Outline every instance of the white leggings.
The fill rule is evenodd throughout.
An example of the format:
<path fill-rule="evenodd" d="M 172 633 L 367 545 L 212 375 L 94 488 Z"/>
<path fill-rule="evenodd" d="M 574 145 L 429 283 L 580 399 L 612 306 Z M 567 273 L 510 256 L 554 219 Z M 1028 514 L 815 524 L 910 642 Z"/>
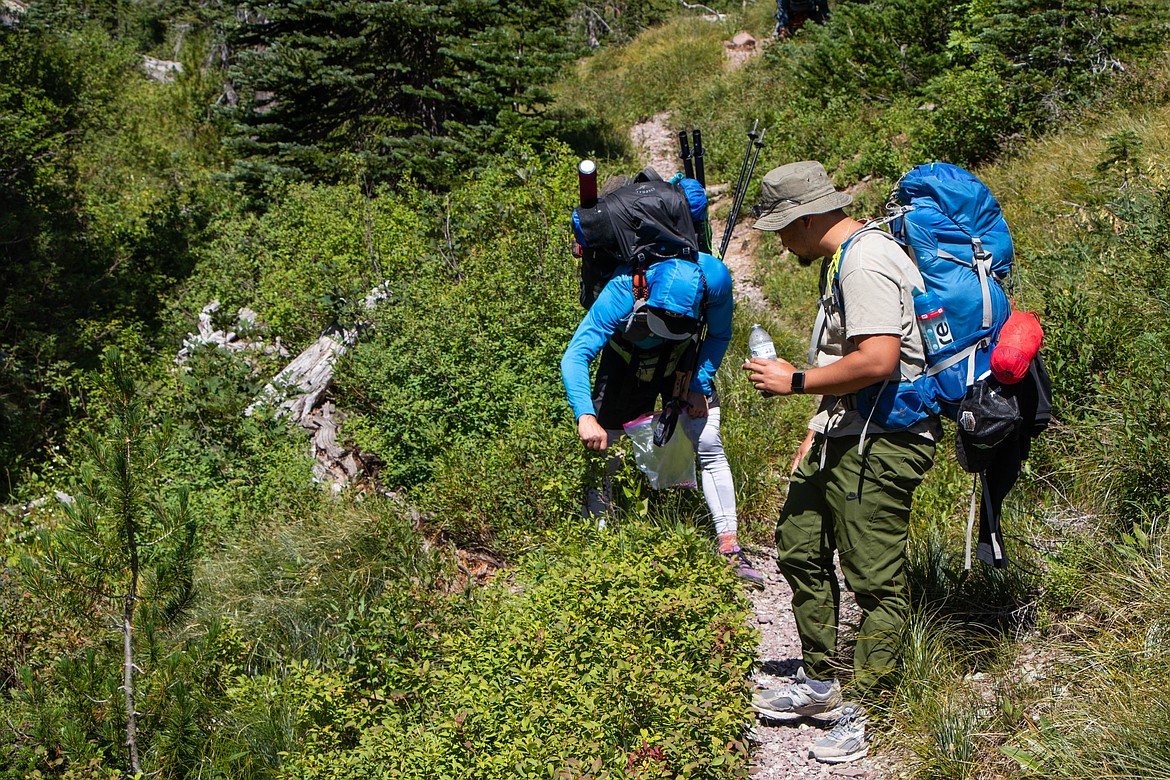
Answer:
<path fill-rule="evenodd" d="M 679 420 L 682 429 L 694 445 L 698 454 L 703 492 L 713 519 L 716 535 L 737 532 L 736 496 L 732 474 L 721 440 L 720 429 L 720 407 L 711 407 L 706 418 L 694 418 L 684 412 Z M 608 438 L 605 477 L 601 486 L 590 486 L 586 492 L 586 516 L 597 518 L 599 525 L 603 525 L 612 505 L 612 477 L 621 466 L 623 456 L 612 448 L 625 432 L 620 429 L 607 429 Z"/>

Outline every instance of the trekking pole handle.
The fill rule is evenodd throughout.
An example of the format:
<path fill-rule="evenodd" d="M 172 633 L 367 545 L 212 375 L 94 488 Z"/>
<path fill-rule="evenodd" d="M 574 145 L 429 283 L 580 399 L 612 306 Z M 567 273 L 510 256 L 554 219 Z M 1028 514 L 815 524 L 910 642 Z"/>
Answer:
<path fill-rule="evenodd" d="M 685 178 L 694 178 L 694 172 L 692 164 L 691 151 L 688 145 L 687 134 L 685 130 L 678 132 L 680 151 L 679 157 L 683 160 L 684 172 Z"/>
<path fill-rule="evenodd" d="M 692 133 L 693 141 L 693 150 L 695 173 L 695 177 L 699 184 L 705 188 L 705 176 L 703 159 L 705 150 L 703 149 L 702 142 L 701 133 L 699 129 L 695 128 Z"/>
<path fill-rule="evenodd" d="M 588 207 L 594 206 L 598 200 L 597 185 L 597 167 L 594 161 L 587 159 L 580 161 L 577 167 L 579 188 L 579 202 L 581 206 Z"/>

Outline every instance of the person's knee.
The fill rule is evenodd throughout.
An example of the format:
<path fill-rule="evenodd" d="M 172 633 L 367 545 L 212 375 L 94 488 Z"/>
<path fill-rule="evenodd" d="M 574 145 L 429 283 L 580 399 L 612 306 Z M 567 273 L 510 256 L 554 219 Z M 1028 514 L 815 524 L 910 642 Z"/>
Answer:
<path fill-rule="evenodd" d="M 697 448 L 697 452 L 701 468 L 705 470 L 719 470 L 726 469 L 730 470 L 730 466 L 727 460 L 725 451 L 717 437 L 715 442 L 706 442 L 705 446 L 701 444 Z"/>
<path fill-rule="evenodd" d="M 694 443 L 701 462 L 713 462 L 721 459 L 726 460 L 721 437 L 719 421 L 718 408 L 714 408 L 707 418 L 687 418 L 687 433 Z"/>

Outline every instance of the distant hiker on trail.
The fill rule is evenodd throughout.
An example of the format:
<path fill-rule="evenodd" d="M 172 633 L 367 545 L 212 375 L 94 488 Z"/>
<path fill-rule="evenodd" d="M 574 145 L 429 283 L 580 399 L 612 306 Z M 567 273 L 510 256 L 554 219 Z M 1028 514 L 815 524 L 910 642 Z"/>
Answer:
<path fill-rule="evenodd" d="M 776 26 L 774 32 L 774 36 L 782 40 L 791 36 L 808 21 L 824 23 L 829 15 L 828 0 L 777 0 Z"/>
<path fill-rule="evenodd" d="M 714 256 L 698 250 L 696 240 L 687 237 L 686 257 L 660 258 L 648 264 L 621 264 L 593 301 L 565 351 L 561 364 L 564 385 L 577 422 L 580 439 L 592 454 L 605 452 L 623 433 L 624 424 L 674 401 L 680 408 L 679 426 L 698 451 L 703 492 L 714 522 L 720 550 L 747 584 L 762 588 L 764 580 L 738 546 L 735 486 L 720 436 L 720 403 L 713 382 L 732 335 L 732 278 L 726 266 Z M 585 511 L 602 524 L 612 508 L 612 477 L 621 463 L 620 455 L 607 457 L 603 481 L 587 489 Z M 690 215 L 705 215 L 706 198 L 701 187 L 684 185 Z M 668 186 L 649 168 L 633 181 L 656 181 L 661 188 Z M 601 355 L 592 393 L 590 387 L 590 363 Z M 574 230 L 584 247 L 589 238 L 577 223 Z M 605 218 L 606 231 L 621 220 Z M 688 383 L 678 387 L 688 375 L 688 366 L 695 366 Z M 687 216 L 688 237 L 695 235 Z M 591 224 L 587 213 L 582 219 L 587 229 Z M 705 322 L 706 337 L 698 338 Z"/>
<path fill-rule="evenodd" d="M 860 231 L 865 226 L 842 211 L 853 199 L 836 191 L 819 161 L 791 163 L 770 171 L 763 180 L 753 228 L 774 232 L 803 266 L 822 257 L 820 305 L 808 370 L 800 371 L 786 360 L 753 358 L 742 365 L 755 387 L 780 396 L 805 393 L 823 396 L 793 462 L 788 494 L 775 531 L 778 567 L 793 590 L 792 608 L 802 643 L 803 667 L 792 684 L 756 694 L 753 704 L 759 714 L 779 721 L 841 709 L 836 727 L 812 746 L 813 758 L 833 764 L 862 758 L 868 750 L 864 710 L 857 704 L 843 705 L 836 661 L 840 598 L 833 557 L 836 550 L 846 583 L 863 611 L 853 662 L 855 684 L 862 693 L 878 683 L 895 667 L 900 634 L 909 616 L 905 567 L 908 527 L 913 493 L 933 463 L 935 443 L 942 431 L 937 416 L 927 414 L 906 429 L 887 429 L 858 412 L 858 391 L 868 388 L 898 389 L 900 377 L 920 377 L 926 364 L 924 345 L 915 319 L 911 260 L 889 235 L 879 230 Z"/>

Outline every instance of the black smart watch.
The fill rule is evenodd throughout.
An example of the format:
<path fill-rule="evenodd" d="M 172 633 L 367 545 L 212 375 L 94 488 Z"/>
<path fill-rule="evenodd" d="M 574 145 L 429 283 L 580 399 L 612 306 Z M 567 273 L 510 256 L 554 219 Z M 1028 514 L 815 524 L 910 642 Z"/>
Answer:
<path fill-rule="evenodd" d="M 791 376 L 791 392 L 794 394 L 804 394 L 805 372 L 801 371 L 796 371 Z"/>

